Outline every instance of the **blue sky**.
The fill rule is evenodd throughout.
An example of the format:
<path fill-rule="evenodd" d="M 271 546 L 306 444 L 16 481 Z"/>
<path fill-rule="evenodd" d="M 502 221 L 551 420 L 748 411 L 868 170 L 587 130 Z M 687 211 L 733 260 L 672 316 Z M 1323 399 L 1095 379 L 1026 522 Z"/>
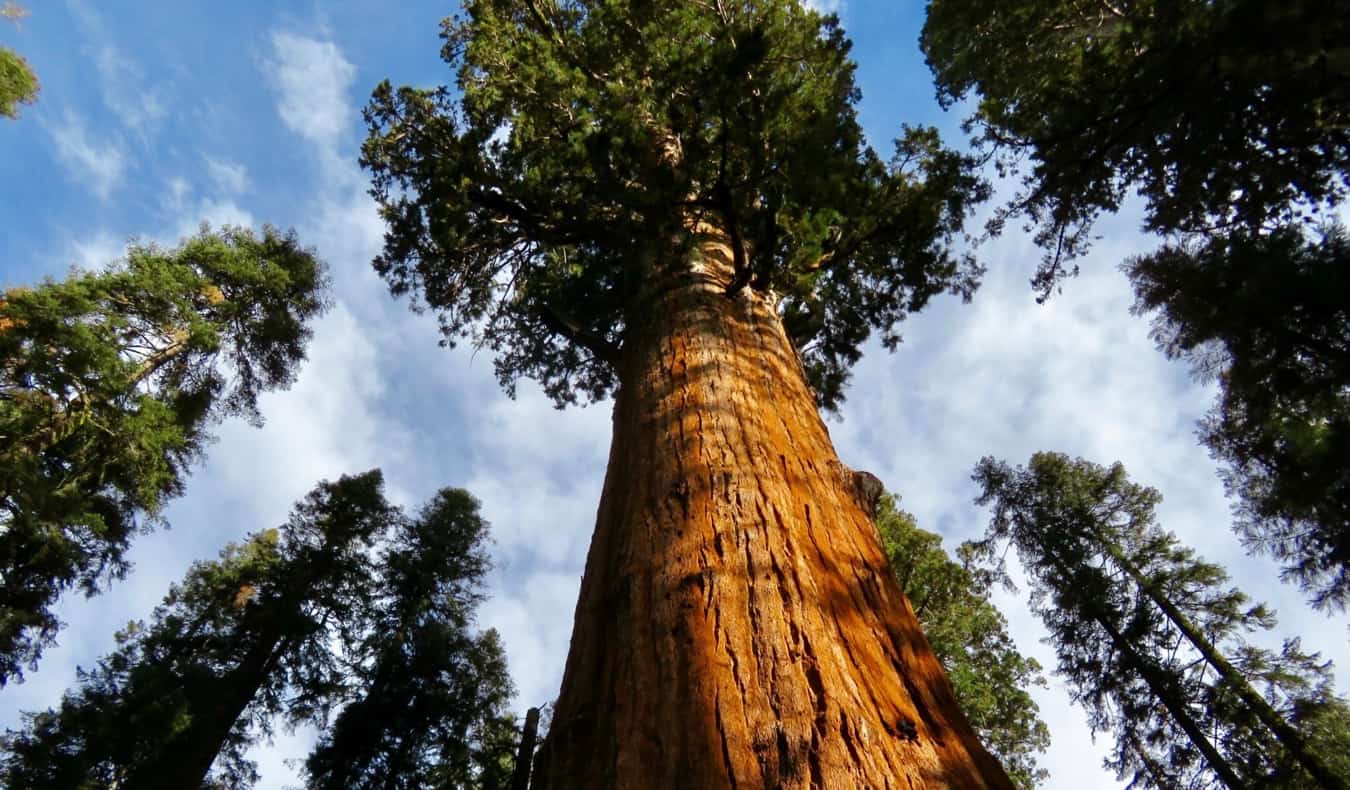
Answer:
<path fill-rule="evenodd" d="M 306 367 L 294 389 L 263 398 L 264 429 L 229 422 L 168 515 L 173 527 L 136 543 L 133 575 L 96 599 L 68 598 L 59 610 L 68 627 L 27 682 L 2 691 L 0 726 L 14 726 L 19 712 L 53 705 L 76 671 L 110 648 L 114 629 L 145 615 L 194 559 L 213 557 L 225 543 L 282 521 L 291 504 L 322 478 L 380 466 L 395 500 L 414 506 L 443 485 L 465 486 L 481 499 L 494 528 L 496 568 L 481 623 L 502 631 L 523 708 L 555 697 L 609 444 L 609 404 L 558 412 L 530 385 L 513 401 L 499 393 L 487 355 L 439 349 L 433 320 L 393 301 L 368 266 L 382 233 L 355 157 L 364 132 L 359 109 L 379 79 L 429 86 L 451 79 L 439 56 L 438 21 L 455 8 L 420 2 L 381 4 L 349 1 L 325 3 L 34 3 L 20 28 L 0 27 L 0 42 L 25 54 L 43 81 L 41 99 L 16 122 L 0 121 L 0 288 L 116 260 L 130 237 L 173 243 L 203 222 L 290 227 L 332 267 L 336 307 L 319 323 Z M 846 464 L 875 472 L 927 528 L 942 532 L 949 547 L 982 531 L 987 515 L 972 505 L 971 467 L 984 454 L 1023 464 L 1036 449 L 1060 450 L 1104 463 L 1121 459 L 1135 479 L 1163 490 L 1162 521 L 1210 559 L 1228 565 L 1239 585 L 1281 612 L 1281 631 L 1337 660 L 1341 689 L 1350 685 L 1345 621 L 1311 613 L 1266 559 L 1248 559 L 1228 530 L 1227 507 L 1211 461 L 1194 440 L 1193 427 L 1214 395 L 1152 349 L 1146 321 L 1127 314 L 1132 299 L 1116 264 L 1156 243 L 1135 233 L 1134 211 L 1101 224 L 1102 237 L 1079 277 L 1045 307 L 1035 305 L 1027 281 L 1040 254 L 1016 231 L 978 249 L 990 275 L 971 306 L 944 299 L 909 322 L 898 354 L 869 348 L 831 432 Z M 902 122 L 939 124 L 956 138 L 958 118 L 940 113 L 916 42 L 923 4 L 912 0 L 849 0 L 838 9 L 854 42 L 864 96 L 860 118 L 882 150 Z M 1111 787 L 1082 716 L 1052 678 L 1051 688 L 1037 695 L 1055 743 L 1044 759 L 1056 788 Z M 301 730 L 258 750 L 265 788 L 281 787 L 293 777 L 285 760 L 304 756 L 313 734 Z M 1024 601 L 1006 594 L 999 601 L 1023 650 L 1055 664 Z"/>

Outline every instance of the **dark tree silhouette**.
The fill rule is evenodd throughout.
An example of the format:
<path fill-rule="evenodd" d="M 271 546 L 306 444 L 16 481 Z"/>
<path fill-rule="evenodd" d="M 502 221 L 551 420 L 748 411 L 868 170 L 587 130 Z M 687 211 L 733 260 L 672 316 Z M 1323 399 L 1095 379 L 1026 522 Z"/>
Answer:
<path fill-rule="evenodd" d="M 478 514 L 478 503 L 464 490 L 444 489 L 414 518 L 401 521 L 383 552 L 374 593 L 372 626 L 362 637 L 354 659 L 361 695 L 343 710 L 307 760 L 308 787 L 336 790 L 417 788 L 508 788 L 514 739 L 500 736 L 515 729 L 504 709 L 513 691 L 496 631 L 471 632 L 474 611 L 483 598 L 481 587 L 489 566 L 484 547 L 488 527 Z"/>
<path fill-rule="evenodd" d="M 979 551 L 987 559 L 998 557 L 997 546 L 1006 542 L 1015 547 L 1033 585 L 1033 608 L 1043 618 L 1074 698 L 1086 707 L 1093 731 L 1110 730 L 1117 735 L 1117 748 L 1107 764 L 1141 787 L 1218 786 L 1245 788 L 1283 782 L 1330 788 L 1350 787 L 1339 752 L 1350 746 L 1345 735 L 1329 740 L 1313 734 L 1323 716 L 1339 716 L 1344 703 L 1331 688 L 1330 665 L 1300 651 L 1296 640 L 1287 642 L 1279 654 L 1247 643 L 1249 634 L 1275 626 L 1273 614 L 1234 588 L 1226 588 L 1227 574 L 1218 566 L 1200 560 L 1155 522 L 1158 491 L 1129 482 L 1120 463 L 1109 468 L 1051 453 L 1037 453 L 1025 469 L 985 458 L 976 468 L 975 479 L 984 489 L 977 503 L 994 507 L 989 532 Z"/>
<path fill-rule="evenodd" d="M 92 670 L 80 673 L 78 688 L 67 693 L 58 709 L 25 716 L 26 730 L 7 733 L 2 776 L 7 787 L 197 788 L 202 786 L 247 787 L 257 776 L 243 755 L 258 731 L 266 731 L 277 716 L 291 723 L 320 720 L 347 689 L 346 663 L 339 647 L 360 638 L 370 620 L 366 602 L 374 583 L 370 555 L 375 539 L 399 514 L 385 502 L 379 471 L 319 484 L 295 509 L 285 525 L 255 534 L 245 543 L 228 547 L 217 561 L 197 563 L 156 610 L 150 624 L 133 623 L 118 636 L 119 647 Z"/>
<path fill-rule="evenodd" d="M 1284 563 L 1286 577 L 1299 583 L 1319 608 L 1332 611 L 1350 604 L 1350 243 L 1341 227 L 1330 227 L 1316 243 L 1289 228 L 1264 236 L 1237 234 L 1196 245 L 1172 245 L 1126 264 L 1138 295 L 1137 312 L 1154 314 L 1154 336 L 1167 355 L 1187 360 L 1198 378 L 1218 380 L 1221 397 L 1199 431 L 1201 440 L 1224 465 L 1222 476 L 1235 501 L 1236 528 L 1247 545 Z"/>

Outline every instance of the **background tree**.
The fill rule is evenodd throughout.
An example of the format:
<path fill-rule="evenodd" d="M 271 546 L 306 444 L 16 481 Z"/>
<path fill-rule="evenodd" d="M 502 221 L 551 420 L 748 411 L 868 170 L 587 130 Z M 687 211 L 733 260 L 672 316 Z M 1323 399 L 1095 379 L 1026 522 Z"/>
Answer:
<path fill-rule="evenodd" d="M 1297 581 L 1323 610 L 1343 609 L 1350 600 L 1350 242 L 1342 228 L 1331 225 L 1315 243 L 1289 228 L 1264 236 L 1237 234 L 1191 245 L 1171 245 L 1126 265 L 1138 293 L 1136 312 L 1154 314 L 1154 337 L 1167 355 L 1187 359 L 1198 378 L 1219 381 L 1220 400 L 1201 426 L 1200 439 L 1225 466 L 1223 476 L 1229 491 L 1237 497 L 1236 528 L 1248 547 L 1273 555 L 1284 564 L 1286 577 Z"/>
<path fill-rule="evenodd" d="M 979 98 L 968 124 L 988 153 L 1009 169 L 1029 161 L 1022 191 L 1002 217 L 1025 212 L 1039 227 L 1039 238 L 1051 253 L 1034 281 L 1044 296 L 1064 273 L 1059 262 L 1083 250 L 1092 220 L 1103 211 L 1115 211 L 1130 192 L 1138 188 L 1146 202 L 1146 228 L 1163 233 L 1269 229 L 1344 199 L 1350 160 L 1350 50 L 1345 44 L 1350 27 L 1345 11 L 1307 0 L 1273 3 L 1262 0 L 1093 1 L 1063 0 L 934 0 L 920 41 L 936 79 L 939 99 L 949 105 L 975 93 Z"/>
<path fill-rule="evenodd" d="M 319 720 L 348 687 L 341 648 L 362 636 L 370 619 L 365 604 L 375 583 L 370 553 L 376 539 L 399 514 L 383 498 L 381 473 L 374 471 L 319 484 L 293 511 L 286 524 L 226 548 L 218 561 L 197 563 L 156 610 L 149 627 L 135 622 L 118 635 L 119 648 L 80 676 L 78 690 L 68 692 L 58 710 L 27 715 L 28 729 L 7 734 L 4 778 L 10 787 L 200 787 L 215 762 L 214 782 L 224 787 L 246 787 L 256 776 L 243 755 L 258 732 L 267 732 L 278 715 L 290 723 Z"/>
<path fill-rule="evenodd" d="M 361 695 L 344 709 L 305 762 L 309 787 L 348 790 L 359 788 L 507 788 L 515 739 L 499 737 L 516 729 L 504 709 L 513 693 L 503 650 L 495 630 L 474 634 L 471 627 L 489 563 L 484 547 L 488 526 L 479 515 L 477 502 L 463 489 L 443 489 L 415 518 L 401 521 L 381 555 L 379 578 L 373 590 L 375 611 L 371 628 L 365 633 L 353 658 Z"/>
<path fill-rule="evenodd" d="M 14 51 L 7 47 L 0 47 L 0 115 L 15 120 L 19 115 L 19 105 L 35 103 L 40 87 L 36 75 L 25 59 Z M 12 2 L 5 2 L 0 8 L 0 15 L 18 25 L 18 21 L 29 14 L 25 9 Z"/>
<path fill-rule="evenodd" d="M 683 0 L 470 0 L 443 28 L 444 56 L 458 74 L 458 90 L 378 87 L 366 114 L 371 130 L 362 152 L 388 232 L 375 266 L 396 294 L 411 293 L 437 312 L 447 342 L 466 337 L 496 353 L 496 371 L 508 391 L 521 376 L 536 379 L 559 405 L 616 393 L 613 445 L 556 716 L 537 760 L 536 787 L 757 786 L 913 786 L 1008 787 L 1008 779 L 975 738 L 885 562 L 868 501 L 834 451 L 815 404 L 837 404 L 850 366 L 873 330 L 893 347 L 899 320 L 943 292 L 970 295 L 980 270 L 946 246 L 975 201 L 987 195 L 968 159 L 944 149 L 932 129 L 905 129 L 889 162 L 866 145 L 856 118 L 857 91 L 847 41 L 837 23 L 790 0 L 690 3 Z"/>
<path fill-rule="evenodd" d="M 1294 640 L 1277 653 L 1248 644 L 1249 634 L 1274 627 L 1274 615 L 1233 588 L 1225 588 L 1227 574 L 1217 566 L 1200 560 L 1155 522 L 1158 491 L 1130 483 L 1119 463 L 1109 468 L 1055 454 L 1038 452 L 1025 470 L 986 458 L 976 468 L 975 479 L 983 488 L 978 504 L 993 504 L 992 521 L 980 553 L 991 559 L 1002 541 L 1015 546 L 1033 584 L 1033 607 L 1044 620 L 1075 699 L 1086 705 L 1093 730 L 1115 730 L 1118 746 L 1108 765 L 1142 786 L 1168 787 L 1182 785 L 1252 787 L 1301 774 L 1302 781 L 1322 787 L 1345 787 L 1350 782 L 1323 741 L 1311 737 L 1321 716 L 1336 715 L 1343 703 L 1330 688 L 1330 665 L 1302 653 Z"/>
<path fill-rule="evenodd" d="M 986 746 L 998 758 L 1016 786 L 1029 790 L 1048 778 L 1049 773 L 1038 765 L 1037 755 L 1049 746 L 1050 733 L 1028 688 L 1046 685 L 1038 662 L 1019 653 L 1007 629 L 1007 621 L 990 600 L 991 582 L 989 575 L 952 560 L 941 546 L 942 536 L 919 529 L 913 515 L 896 507 L 897 496 L 885 495 L 878 506 L 877 524 L 890 564 L 923 629 L 953 685 L 957 701 Z"/>
<path fill-rule="evenodd" d="M 260 238 L 245 229 L 227 228 L 217 232 L 206 230 L 168 251 L 153 245 L 131 245 L 125 262 L 96 273 L 77 272 L 64 281 L 11 289 L 0 298 L 0 607 L 0 685 L 35 663 L 60 626 L 51 608 L 61 593 L 74 585 L 93 595 L 104 581 L 127 572 L 124 555 L 134 532 L 153 523 L 164 501 L 182 492 L 184 471 L 202 452 L 210 423 L 236 414 L 258 424 L 258 393 L 290 384 L 303 357 L 311 320 L 323 309 L 323 266 L 290 235 L 267 228 Z"/>
<path fill-rule="evenodd" d="M 1306 0 L 1272 3 L 1261 0 L 1098 1 L 1058 0 L 934 0 L 921 39 L 944 103 L 979 95 L 967 128 L 979 129 L 977 143 L 1007 171 L 1025 168 L 1022 190 L 997 216 L 994 226 L 1022 212 L 1038 227 L 1038 240 L 1049 252 L 1033 281 L 1043 300 L 1067 271 L 1063 264 L 1086 249 L 1093 220 L 1137 189 L 1145 197 L 1145 228 L 1173 237 L 1173 244 L 1126 265 L 1136 288 L 1139 312 L 1156 312 L 1160 347 L 1222 381 L 1221 401 L 1201 428 L 1201 439 L 1224 465 L 1221 475 L 1235 500 L 1236 527 L 1249 547 L 1274 554 L 1323 610 L 1342 609 L 1350 598 L 1350 537 L 1346 507 L 1350 444 L 1344 424 L 1350 364 L 1345 332 L 1350 293 L 1343 273 L 1346 247 L 1343 230 L 1317 227 L 1319 213 L 1343 203 L 1350 176 L 1350 9 Z"/>

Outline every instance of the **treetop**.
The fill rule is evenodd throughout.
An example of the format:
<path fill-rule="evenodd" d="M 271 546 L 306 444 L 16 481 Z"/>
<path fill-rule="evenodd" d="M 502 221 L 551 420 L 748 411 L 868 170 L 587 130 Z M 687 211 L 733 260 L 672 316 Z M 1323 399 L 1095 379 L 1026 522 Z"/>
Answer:
<path fill-rule="evenodd" d="M 704 227 L 727 235 L 736 263 L 725 288 L 732 297 L 746 289 L 775 294 L 788 331 L 802 353 L 821 403 L 837 405 L 848 370 L 872 329 L 893 347 L 897 322 L 944 290 L 970 296 L 980 275 L 977 265 L 946 248 L 973 203 L 987 195 L 969 160 L 943 148 L 934 129 L 904 129 L 889 160 L 869 146 L 856 119 L 857 90 L 849 43 L 834 16 L 823 16 L 794 1 L 701 3 L 576 0 L 472 0 L 443 26 L 443 56 L 457 74 L 456 89 L 379 86 L 365 114 L 371 131 L 362 153 L 389 232 L 375 265 L 395 294 L 414 294 L 438 313 L 447 343 L 466 337 L 497 352 L 497 374 L 509 391 L 519 376 L 536 378 L 559 405 L 604 397 L 616 384 L 614 364 L 641 307 L 669 274 L 686 270 Z"/>

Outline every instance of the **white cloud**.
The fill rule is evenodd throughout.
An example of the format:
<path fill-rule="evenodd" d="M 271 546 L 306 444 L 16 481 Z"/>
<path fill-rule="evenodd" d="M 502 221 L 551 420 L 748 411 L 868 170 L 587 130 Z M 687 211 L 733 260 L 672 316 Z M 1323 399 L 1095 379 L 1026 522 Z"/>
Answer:
<path fill-rule="evenodd" d="M 271 37 L 272 54 L 263 67 L 278 94 L 277 109 L 283 121 L 292 131 L 326 151 L 334 149 L 348 128 L 352 115 L 346 94 L 355 75 L 355 68 L 345 57 L 336 44 L 284 32 L 274 32 Z"/>
<path fill-rule="evenodd" d="M 832 13 L 842 15 L 845 5 L 844 0 L 804 0 L 804 5 L 822 14 L 828 14 Z"/>
<path fill-rule="evenodd" d="M 71 252 L 74 258 L 69 262 L 83 270 L 96 270 L 123 257 L 126 247 L 126 240 L 117 238 L 108 233 L 101 233 L 87 239 L 71 242 Z"/>
<path fill-rule="evenodd" d="M 120 140 L 116 138 L 98 139 L 91 137 L 82 120 L 73 113 L 67 112 L 62 123 L 48 129 L 59 159 L 75 180 L 101 199 L 107 199 L 113 190 L 120 187 L 128 167 L 127 157 Z"/>
<path fill-rule="evenodd" d="M 167 117 L 168 111 L 160 88 L 153 85 L 138 62 L 119 47 L 109 42 L 113 37 L 99 13 L 90 5 L 80 0 L 70 0 L 67 4 L 85 41 L 85 51 L 91 53 L 96 68 L 102 101 L 114 114 L 122 125 L 146 142 L 153 131 Z"/>
<path fill-rule="evenodd" d="M 572 621 L 580 583 L 579 574 L 542 572 L 528 575 L 510 587 L 500 582 L 480 610 L 479 625 L 486 628 L 495 628 L 502 637 L 512 677 L 517 688 L 518 712 L 553 701 L 557 695 L 571 634 Z"/>
<path fill-rule="evenodd" d="M 235 196 L 244 192 L 249 188 L 250 180 L 246 167 L 238 163 L 213 158 L 209 156 L 205 158 L 208 176 L 217 190 L 226 195 Z"/>

